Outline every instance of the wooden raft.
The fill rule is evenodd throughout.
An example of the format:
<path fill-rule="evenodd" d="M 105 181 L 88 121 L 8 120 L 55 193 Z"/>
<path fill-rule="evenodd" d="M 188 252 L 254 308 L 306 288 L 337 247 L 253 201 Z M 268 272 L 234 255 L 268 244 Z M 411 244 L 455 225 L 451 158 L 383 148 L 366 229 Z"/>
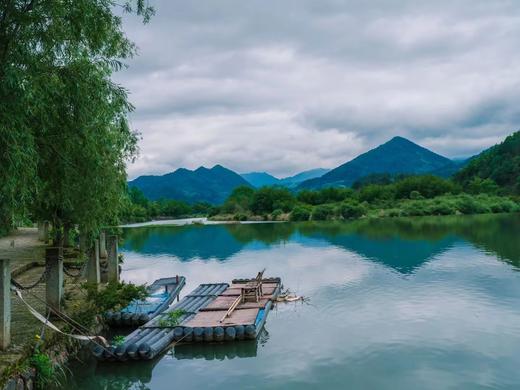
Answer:
<path fill-rule="evenodd" d="M 244 297 L 244 288 L 251 288 L 251 282 L 258 279 L 254 279 L 241 281 L 235 281 L 207 306 L 199 311 L 190 321 L 183 325 L 187 327 L 221 327 L 241 325 L 254 325 L 261 310 L 265 310 L 269 302 L 275 299 L 279 292 L 281 287 L 281 282 L 276 279 L 266 279 L 260 280 L 261 284 L 261 295 L 256 299 L 251 299 L 251 297 Z M 232 309 L 229 314 L 230 308 Z"/>

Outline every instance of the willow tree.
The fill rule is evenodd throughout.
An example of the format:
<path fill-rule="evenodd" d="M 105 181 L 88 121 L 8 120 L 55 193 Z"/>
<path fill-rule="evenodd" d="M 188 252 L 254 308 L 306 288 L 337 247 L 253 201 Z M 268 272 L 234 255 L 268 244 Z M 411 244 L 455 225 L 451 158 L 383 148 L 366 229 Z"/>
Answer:
<path fill-rule="evenodd" d="M 112 74 L 123 67 L 123 62 L 135 54 L 135 47 L 123 33 L 120 11 L 134 12 L 147 22 L 154 10 L 141 0 L 120 4 L 107 0 L 0 0 L 0 124 L 0 224 L 5 226 L 12 222 L 14 216 L 31 210 L 38 217 L 52 220 L 57 227 L 63 224 L 80 224 L 91 230 L 114 219 L 126 182 L 125 163 L 135 156 L 137 135 L 128 128 L 127 115 L 132 109 L 125 90 L 111 81 Z"/>

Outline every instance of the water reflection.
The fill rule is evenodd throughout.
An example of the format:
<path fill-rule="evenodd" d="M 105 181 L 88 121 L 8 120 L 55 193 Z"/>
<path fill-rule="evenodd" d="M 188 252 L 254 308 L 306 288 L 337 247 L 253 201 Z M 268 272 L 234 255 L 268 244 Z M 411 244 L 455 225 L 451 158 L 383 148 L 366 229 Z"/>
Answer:
<path fill-rule="evenodd" d="M 519 360 L 520 340 L 520 273 L 515 272 L 520 264 L 520 215 L 495 215 L 491 216 L 369 220 L 341 223 L 325 223 L 164 227 L 128 230 L 123 248 L 126 252 L 122 278 L 141 283 L 177 273 L 187 277 L 186 295 L 200 283 L 224 281 L 253 274 L 265 267 L 270 275 L 281 276 L 286 287 L 311 299 L 311 305 L 280 304 L 270 313 L 262 339 L 255 343 L 178 346 L 156 361 L 123 364 L 85 363 L 73 369 L 74 376 L 64 388 L 88 390 L 101 389 L 141 389 L 168 390 L 175 387 L 212 389 L 249 388 L 289 389 L 348 388 L 359 389 L 514 389 L 520 382 Z"/>
<path fill-rule="evenodd" d="M 150 361 L 128 361 L 123 364 L 116 362 L 104 362 L 98 365 L 90 355 L 84 351 L 84 356 L 70 365 L 75 374 L 74 378 L 70 378 L 69 386 L 73 386 L 72 382 L 81 383 L 82 387 L 93 389 L 103 389 L 126 390 L 134 389 L 145 390 L 152 390 L 151 384 L 154 370 L 163 359 L 178 360 L 185 360 L 202 359 L 208 361 L 216 360 L 220 361 L 236 359 L 255 358 L 259 347 L 267 342 L 269 336 L 268 332 L 264 329 L 257 340 L 245 340 L 240 342 L 228 343 L 181 344 L 173 347 L 163 356 Z"/>
<path fill-rule="evenodd" d="M 520 243 L 516 234 L 520 229 L 520 217 L 516 215 L 482 215 L 480 216 L 459 216 L 391 219 L 370 219 L 348 222 L 331 222 L 268 224 L 225 225 L 137 228 L 126 230 L 124 249 L 147 255 L 172 255 L 183 261 L 189 261 L 195 259 L 217 259 L 223 261 L 244 250 L 262 250 L 274 245 L 282 245 L 290 241 L 306 246 L 317 247 L 331 245 L 351 251 L 371 260 L 382 264 L 404 274 L 411 273 L 425 263 L 454 246 L 457 242 L 468 241 L 477 247 L 494 254 L 499 258 L 517 267 L 520 266 Z"/>

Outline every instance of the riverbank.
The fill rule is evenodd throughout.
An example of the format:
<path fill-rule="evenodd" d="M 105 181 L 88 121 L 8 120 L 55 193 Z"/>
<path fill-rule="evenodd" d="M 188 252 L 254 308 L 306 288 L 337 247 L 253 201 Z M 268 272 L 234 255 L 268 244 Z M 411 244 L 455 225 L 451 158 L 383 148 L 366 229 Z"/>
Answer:
<path fill-rule="evenodd" d="M 48 275 L 45 259 L 46 246 L 38 238 L 38 230 L 34 228 L 25 228 L 13 231 L 9 236 L 0 239 L 0 259 L 10 259 L 11 277 L 23 298 L 23 302 L 17 295 L 12 293 L 10 299 L 11 334 L 9 348 L 0 351 L 0 389 L 20 389 L 47 388 L 63 379 L 65 375 L 63 368 L 67 361 L 90 341 L 80 341 L 48 328 L 30 312 L 28 305 L 43 316 L 47 313 L 46 294 Z M 49 319 L 60 331 L 71 334 L 90 335 L 100 335 L 104 327 L 102 314 L 115 307 L 126 306 L 144 287 L 113 282 L 106 284 L 91 285 L 86 283 L 85 258 L 76 247 L 64 247 L 63 252 L 63 291 L 59 316 L 52 315 Z"/>
<path fill-rule="evenodd" d="M 388 200 L 379 200 L 371 202 L 348 199 L 340 202 L 330 202 L 313 205 L 308 203 L 298 202 L 288 213 L 278 209 L 261 215 L 255 214 L 250 210 L 246 209 L 236 213 L 225 213 L 213 215 L 209 219 L 213 221 L 303 221 L 349 220 L 367 218 L 415 217 L 421 216 L 470 215 L 520 212 L 520 204 L 511 198 L 485 194 L 475 195 L 462 194 L 456 195 L 449 195 L 438 196 L 430 199 L 420 198 L 416 199 Z"/>

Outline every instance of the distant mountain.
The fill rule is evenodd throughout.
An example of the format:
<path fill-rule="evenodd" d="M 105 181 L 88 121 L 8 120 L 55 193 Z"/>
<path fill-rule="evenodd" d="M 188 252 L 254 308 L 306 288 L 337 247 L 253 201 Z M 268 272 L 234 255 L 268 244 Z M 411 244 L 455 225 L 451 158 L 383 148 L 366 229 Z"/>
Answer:
<path fill-rule="evenodd" d="M 252 185 L 257 188 L 264 186 L 283 186 L 291 188 L 296 186 L 302 182 L 306 180 L 316 178 L 321 176 L 329 171 L 329 169 L 319 168 L 315 169 L 304 171 L 289 177 L 279 179 L 265 172 L 254 172 L 242 174 L 240 175 Z"/>
<path fill-rule="evenodd" d="M 243 178 L 253 186 L 259 188 L 265 186 L 269 186 L 276 185 L 280 184 L 280 179 L 277 178 L 265 172 L 252 172 L 250 173 L 241 174 L 242 178 Z"/>
<path fill-rule="evenodd" d="M 308 170 L 297 174 L 293 176 L 284 178 L 280 180 L 280 184 L 290 187 L 296 186 L 302 182 L 306 180 L 317 178 L 322 176 L 330 171 L 330 169 L 318 168 L 316 169 Z"/>
<path fill-rule="evenodd" d="M 249 186 L 251 185 L 238 174 L 219 165 L 216 165 L 210 169 L 202 167 L 192 171 L 187 169 L 181 168 L 173 172 L 160 176 L 141 176 L 129 182 L 129 187 L 136 187 L 140 189 L 148 199 L 153 200 L 162 199 L 172 199 L 185 201 L 190 203 L 203 202 L 208 202 L 214 204 L 219 204 L 224 202 L 234 188 L 244 185 Z"/>
<path fill-rule="evenodd" d="M 467 166 L 455 175 L 455 179 L 464 185 L 468 185 L 475 177 L 482 179 L 491 179 L 497 184 L 506 192 L 511 193 L 520 194 L 520 132 L 519 130 L 506 138 L 503 142 L 484 151 L 475 157 L 471 158 Z"/>
<path fill-rule="evenodd" d="M 446 178 L 452 177 L 454 175 L 467 165 L 471 161 L 473 157 L 468 158 L 460 160 L 451 160 L 449 164 L 428 172 L 430 174 L 441 177 Z"/>
<path fill-rule="evenodd" d="M 394 137 L 389 141 L 375 148 L 332 170 L 321 177 L 304 181 L 300 184 L 299 188 L 309 188 L 307 189 L 335 186 L 344 186 L 349 187 L 357 180 L 372 173 L 386 173 L 395 174 L 399 173 L 416 174 L 422 174 L 431 172 L 440 169 L 447 169 L 455 163 L 451 160 L 416 144 L 402 137 Z"/>

